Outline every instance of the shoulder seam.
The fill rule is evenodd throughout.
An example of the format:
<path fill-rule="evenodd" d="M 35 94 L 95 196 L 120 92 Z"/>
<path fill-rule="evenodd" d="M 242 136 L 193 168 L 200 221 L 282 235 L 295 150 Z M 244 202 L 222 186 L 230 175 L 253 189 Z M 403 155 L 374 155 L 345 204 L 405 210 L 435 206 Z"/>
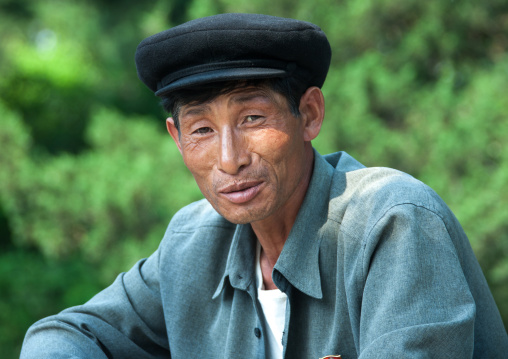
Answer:
<path fill-rule="evenodd" d="M 364 261 L 365 249 L 367 245 L 367 239 L 370 238 L 372 233 L 374 229 L 382 219 L 386 217 L 389 212 L 393 209 L 397 207 L 409 205 L 414 207 L 421 208 L 431 213 L 432 213 L 440 219 L 446 229 L 448 235 L 451 239 L 450 231 L 446 223 L 442 214 L 426 205 L 409 202 L 402 202 L 393 205 L 385 210 L 376 222 L 370 228 L 367 235 L 362 239 L 361 250 L 362 251 L 361 256 L 361 264 Z M 363 273 L 363 264 L 362 266 L 362 276 L 365 277 L 365 273 Z M 427 191 L 424 192 L 428 195 Z"/>

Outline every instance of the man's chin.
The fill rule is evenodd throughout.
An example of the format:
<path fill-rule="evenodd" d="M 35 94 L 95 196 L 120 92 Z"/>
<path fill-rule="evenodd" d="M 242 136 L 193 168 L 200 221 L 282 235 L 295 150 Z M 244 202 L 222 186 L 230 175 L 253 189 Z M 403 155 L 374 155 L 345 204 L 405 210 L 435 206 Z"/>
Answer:
<path fill-rule="evenodd" d="M 263 218 L 259 219 L 253 216 L 249 215 L 241 215 L 235 214 L 237 215 L 233 215 L 230 213 L 221 213 L 219 212 L 225 219 L 234 224 L 248 224 L 259 220 Z"/>
<path fill-rule="evenodd" d="M 251 210 L 243 208 L 244 209 L 231 209 L 227 210 L 218 208 L 215 207 L 216 211 L 227 220 L 232 223 L 237 224 L 247 224 L 265 219 L 268 215 L 265 209 L 259 210 L 251 209 Z"/>
<path fill-rule="evenodd" d="M 239 225 L 249 224 L 252 222 L 248 220 L 239 220 L 235 218 L 231 219 L 232 218 L 228 218 L 224 216 L 223 216 L 225 219 L 231 223 Z"/>

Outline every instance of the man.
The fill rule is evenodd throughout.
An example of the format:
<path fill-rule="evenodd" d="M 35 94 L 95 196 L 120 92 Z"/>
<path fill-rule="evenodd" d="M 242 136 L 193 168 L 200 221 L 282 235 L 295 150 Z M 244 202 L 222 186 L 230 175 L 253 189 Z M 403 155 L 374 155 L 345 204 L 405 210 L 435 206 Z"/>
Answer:
<path fill-rule="evenodd" d="M 305 22 L 259 15 L 225 14 L 192 21 L 145 39 L 137 49 L 136 59 L 139 77 L 161 100 L 173 117 L 167 120 L 167 128 L 206 199 L 183 208 L 172 220 L 158 250 L 149 259 L 143 260 L 87 303 L 38 322 L 28 331 L 22 352 L 22 358 L 191 358 L 320 358 L 340 355 L 344 358 L 502 358 L 508 354 L 508 339 L 495 304 L 466 236 L 452 213 L 433 191 L 410 176 L 391 169 L 366 168 L 343 151 L 322 157 L 310 144 L 319 133 L 325 112 L 322 91 L 332 52 L 324 34 L 317 26 Z"/>

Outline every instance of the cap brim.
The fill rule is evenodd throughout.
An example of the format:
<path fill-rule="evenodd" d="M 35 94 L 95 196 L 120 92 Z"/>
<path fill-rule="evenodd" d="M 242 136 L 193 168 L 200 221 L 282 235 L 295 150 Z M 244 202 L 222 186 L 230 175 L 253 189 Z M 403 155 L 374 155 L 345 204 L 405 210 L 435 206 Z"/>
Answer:
<path fill-rule="evenodd" d="M 237 68 L 223 69 L 206 72 L 203 72 L 187 76 L 172 82 L 165 86 L 155 92 L 155 96 L 161 96 L 173 91 L 206 83 L 236 80 L 243 80 L 269 78 L 280 77 L 284 77 L 288 76 L 288 72 L 284 70 L 280 69 L 253 67 L 249 67 L 247 68 Z"/>

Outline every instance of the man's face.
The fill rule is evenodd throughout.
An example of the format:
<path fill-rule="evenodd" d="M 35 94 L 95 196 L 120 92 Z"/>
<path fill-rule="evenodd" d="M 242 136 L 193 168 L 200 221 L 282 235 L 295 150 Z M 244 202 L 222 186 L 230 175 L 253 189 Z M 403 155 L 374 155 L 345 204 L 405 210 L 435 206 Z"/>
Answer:
<path fill-rule="evenodd" d="M 292 200 L 306 191 L 312 164 L 312 150 L 305 120 L 306 116 L 295 117 L 291 112 L 285 99 L 282 95 L 264 87 L 250 87 L 236 90 L 218 97 L 207 103 L 183 105 L 180 110 L 180 133 L 178 134 L 169 118 L 167 127 L 182 153 L 184 162 L 191 172 L 205 197 L 220 214 L 233 223 L 251 223 L 265 219 L 291 205 Z"/>

